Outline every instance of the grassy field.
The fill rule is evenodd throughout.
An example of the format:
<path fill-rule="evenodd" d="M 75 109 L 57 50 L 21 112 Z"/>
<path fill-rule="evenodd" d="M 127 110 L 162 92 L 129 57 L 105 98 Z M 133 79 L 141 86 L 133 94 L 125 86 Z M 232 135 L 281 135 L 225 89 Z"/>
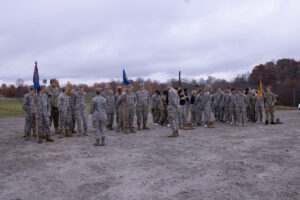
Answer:
<path fill-rule="evenodd" d="M 25 113 L 22 108 L 22 100 L 14 99 L 0 99 L 0 118 L 19 117 L 24 117 L 25 115 Z M 276 106 L 276 110 L 297 110 L 297 108 L 296 107 L 280 106 Z M 88 112 L 90 115 L 90 106 L 92 97 L 87 99 L 87 104 Z"/>

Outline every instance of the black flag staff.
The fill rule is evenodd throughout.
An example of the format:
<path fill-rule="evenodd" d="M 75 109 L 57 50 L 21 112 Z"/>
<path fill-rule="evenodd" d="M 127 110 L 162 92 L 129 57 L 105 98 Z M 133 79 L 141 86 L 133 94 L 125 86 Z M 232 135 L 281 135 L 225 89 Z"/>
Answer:
<path fill-rule="evenodd" d="M 178 85 L 180 89 L 181 86 L 181 71 L 179 69 L 179 74 Z"/>

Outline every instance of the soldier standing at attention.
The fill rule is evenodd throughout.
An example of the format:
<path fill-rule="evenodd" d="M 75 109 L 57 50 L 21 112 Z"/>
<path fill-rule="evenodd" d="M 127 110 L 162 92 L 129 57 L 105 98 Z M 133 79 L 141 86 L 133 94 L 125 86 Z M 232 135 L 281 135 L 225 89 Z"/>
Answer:
<path fill-rule="evenodd" d="M 160 114 L 161 112 L 160 124 L 163 125 L 167 125 L 168 123 L 168 119 L 167 104 L 167 96 L 168 92 L 169 91 L 165 90 L 164 89 L 163 94 L 161 97 Z"/>
<path fill-rule="evenodd" d="M 85 85 L 81 84 L 79 86 L 79 92 L 76 93 L 76 101 L 75 105 L 76 113 L 76 119 L 77 123 L 78 133 L 81 134 L 83 130 L 82 129 L 82 123 L 83 125 L 84 131 L 83 133 L 86 137 L 87 135 L 87 116 L 86 103 L 87 95 L 84 91 L 84 86 Z"/>
<path fill-rule="evenodd" d="M 236 90 L 237 89 L 233 88 L 232 87 L 231 92 L 229 104 L 229 117 L 230 125 L 234 125 L 235 123 L 237 126 L 237 114 L 236 110 L 237 98 Z"/>
<path fill-rule="evenodd" d="M 99 94 L 101 94 L 101 88 L 96 88 L 96 92 L 95 90 L 96 95 L 97 96 L 93 97 L 90 108 L 90 111 L 92 115 L 93 127 L 95 135 L 96 141 L 97 142 L 93 145 L 96 146 L 100 146 L 100 137 L 101 139 L 101 146 L 104 146 L 105 144 L 105 139 L 107 115 L 106 110 L 107 112 L 106 102 L 107 102 L 105 98 Z"/>
<path fill-rule="evenodd" d="M 223 95 L 223 100 L 224 110 L 224 114 L 223 118 L 224 122 L 229 124 L 231 120 L 230 117 L 230 105 L 231 91 L 231 87 L 227 86 L 225 91 Z"/>
<path fill-rule="evenodd" d="M 137 109 L 136 107 L 137 122 L 138 130 L 141 130 L 141 123 L 143 120 L 143 129 L 150 129 L 147 127 L 147 123 L 149 108 L 149 103 L 150 99 L 149 96 L 148 91 L 144 89 L 144 84 L 142 83 L 139 84 L 139 89 L 136 93 Z"/>
<path fill-rule="evenodd" d="M 264 100 L 262 96 L 260 97 L 257 96 L 256 98 L 255 109 L 255 117 L 256 123 L 262 123 L 263 114 L 262 105 L 263 107 L 263 102 Z"/>
<path fill-rule="evenodd" d="M 45 133 L 47 142 L 51 142 L 55 141 L 51 139 L 50 136 L 50 125 L 49 118 L 51 115 L 51 109 L 50 102 L 48 96 L 45 92 L 45 87 L 43 86 L 38 87 L 39 93 L 38 97 L 36 102 L 36 98 L 33 99 L 34 105 L 35 109 L 36 108 L 35 105 L 38 104 L 38 110 L 34 109 L 35 110 L 34 112 L 38 114 L 38 130 L 39 138 L 38 143 L 42 143 L 43 141 L 43 134 Z"/>
<path fill-rule="evenodd" d="M 107 115 L 107 129 L 110 130 L 114 130 L 113 127 L 114 120 L 115 108 L 115 104 L 114 99 L 113 92 L 114 91 L 110 90 L 108 91 L 108 95 L 106 99 Z"/>
<path fill-rule="evenodd" d="M 33 125 L 34 117 L 36 117 L 32 114 L 33 112 L 33 98 L 35 98 L 34 95 L 34 90 L 33 86 L 30 86 L 30 91 L 24 96 L 23 103 L 23 109 L 25 112 L 26 113 L 25 118 L 25 123 L 24 134 L 25 140 L 28 140 L 30 138 L 34 124 Z"/>
<path fill-rule="evenodd" d="M 121 93 L 123 94 L 119 97 L 118 105 L 121 106 L 121 111 L 123 103 L 125 103 L 125 128 L 124 133 L 127 134 L 129 129 L 131 133 L 136 133 L 136 132 L 133 126 L 133 123 L 135 111 L 136 101 L 136 97 L 133 91 L 132 90 L 132 86 L 127 86 L 125 93 Z M 123 126 L 122 124 L 119 125 Z"/>
<path fill-rule="evenodd" d="M 58 100 L 57 107 L 58 105 L 60 119 L 59 122 L 59 138 L 63 138 L 65 134 L 66 137 L 72 137 L 72 133 L 70 132 L 70 128 L 68 122 L 68 114 L 71 112 L 69 100 L 69 96 L 67 94 L 67 90 L 64 86 L 62 89 L 62 94 L 61 92 L 58 98 Z"/>
<path fill-rule="evenodd" d="M 122 90 L 121 86 L 118 86 L 117 89 L 117 91 L 114 97 L 115 106 L 116 116 L 116 120 L 117 128 L 120 126 L 118 126 L 119 124 L 119 107 L 117 105 L 118 99 L 120 95 L 121 97 L 122 91 Z"/>
<path fill-rule="evenodd" d="M 151 101 L 151 108 L 153 116 L 153 121 L 154 125 L 158 125 L 160 117 L 159 110 L 159 104 L 161 99 L 160 98 L 160 93 L 157 89 L 153 95 L 152 94 Z"/>
<path fill-rule="evenodd" d="M 177 92 L 171 85 L 171 83 L 167 83 L 166 86 L 167 91 L 168 89 L 168 107 L 167 105 L 168 111 L 168 120 L 170 124 L 170 126 L 173 132 L 167 137 L 178 137 L 179 135 L 178 126 L 178 122 L 177 111 L 179 108 L 179 102 L 180 100 Z"/>
<path fill-rule="evenodd" d="M 71 112 L 71 123 L 70 121 L 71 125 L 72 133 L 78 133 L 75 131 L 76 119 L 76 111 L 75 107 L 76 101 L 76 91 L 77 90 L 73 89 L 71 91 L 69 100 Z"/>
<path fill-rule="evenodd" d="M 50 124 L 50 128 L 53 120 L 54 124 L 55 132 L 55 134 L 58 134 L 59 132 L 58 128 L 59 122 L 59 111 L 57 105 L 58 97 L 60 92 L 60 88 L 58 87 L 57 80 L 55 79 L 51 79 L 50 81 L 50 85 L 47 90 L 48 97 L 50 98 L 51 111 Z"/>
<path fill-rule="evenodd" d="M 206 86 L 204 90 L 203 100 L 204 116 L 204 127 L 208 127 L 211 128 L 208 126 L 209 122 L 211 122 L 212 105 L 211 98 L 211 93 L 212 89 L 211 86 Z"/>
<path fill-rule="evenodd" d="M 247 100 L 247 96 L 243 94 L 243 90 L 242 89 L 238 89 L 238 94 L 236 96 L 237 101 L 236 102 L 236 108 L 237 118 L 237 122 L 239 126 L 244 125 L 245 125 L 246 121 L 246 110 Z"/>
<path fill-rule="evenodd" d="M 256 101 L 255 91 L 253 89 L 249 89 L 249 91 L 247 97 L 247 101 L 249 113 L 248 115 L 249 121 L 254 122 L 255 122 L 255 99 Z"/>
<path fill-rule="evenodd" d="M 276 103 L 275 97 L 271 90 L 271 86 L 267 86 L 266 91 L 266 93 L 264 95 L 264 100 L 265 116 L 265 124 L 268 125 L 269 121 L 270 117 L 271 119 L 271 124 L 275 124 L 274 121 L 274 113 L 275 101 Z"/>
<path fill-rule="evenodd" d="M 195 104 L 196 116 L 196 122 L 197 126 L 201 126 L 202 124 L 203 107 L 203 90 L 200 88 L 199 87 L 198 93 L 195 99 L 194 106 Z"/>

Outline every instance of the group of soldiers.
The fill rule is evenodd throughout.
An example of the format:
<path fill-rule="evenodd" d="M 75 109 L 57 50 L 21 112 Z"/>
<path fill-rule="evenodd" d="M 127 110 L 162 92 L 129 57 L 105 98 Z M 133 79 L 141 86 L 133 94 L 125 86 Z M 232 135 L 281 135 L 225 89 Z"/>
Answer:
<path fill-rule="evenodd" d="M 104 146 L 106 131 L 113 130 L 114 121 L 116 121 L 116 131 L 120 133 L 121 129 L 125 134 L 137 132 L 134 126 L 134 118 L 137 117 L 136 124 L 138 130 L 145 130 L 149 129 L 147 125 L 150 106 L 152 111 L 154 125 L 171 126 L 172 132 L 168 137 L 179 137 L 179 129 L 191 129 L 197 126 L 203 126 L 209 128 L 213 128 L 213 121 L 217 121 L 227 123 L 231 125 L 245 125 L 247 121 L 256 122 L 262 122 L 262 118 L 263 106 L 265 111 L 266 119 L 265 123 L 269 124 L 269 114 L 271 117 L 270 123 L 274 125 L 274 107 L 276 100 L 269 85 L 266 89 L 267 91 L 261 96 L 256 94 L 256 91 L 250 89 L 247 94 L 241 89 L 237 89 L 228 87 L 223 91 L 219 88 L 212 92 L 212 86 L 207 86 L 202 90 L 199 86 L 195 86 L 194 90 L 190 93 L 187 89 L 173 88 L 171 83 L 165 83 L 165 89 L 162 94 L 157 89 L 151 97 L 148 92 L 144 87 L 144 83 L 140 83 L 139 88 L 135 93 L 131 84 L 123 88 L 119 86 L 115 94 L 106 84 L 104 89 L 96 88 L 94 96 L 91 103 L 90 110 L 92 117 L 92 125 L 96 140 L 95 146 Z M 87 110 L 87 95 L 84 91 L 84 85 L 80 84 L 77 90 L 73 89 L 69 92 L 67 88 L 59 88 L 57 80 L 51 78 L 49 87 L 39 86 L 37 95 L 35 95 L 34 87 L 30 87 L 30 92 L 24 96 L 23 107 L 26 113 L 25 122 L 25 140 L 29 140 L 33 132 L 38 131 L 38 142 L 42 143 L 44 138 L 48 143 L 54 141 L 50 136 L 50 127 L 53 121 L 55 132 L 59 138 L 67 137 L 71 137 L 78 132 L 79 135 L 88 135 Z M 75 124 L 77 124 L 77 131 L 75 131 Z M 35 123 L 37 119 L 39 123 Z"/>

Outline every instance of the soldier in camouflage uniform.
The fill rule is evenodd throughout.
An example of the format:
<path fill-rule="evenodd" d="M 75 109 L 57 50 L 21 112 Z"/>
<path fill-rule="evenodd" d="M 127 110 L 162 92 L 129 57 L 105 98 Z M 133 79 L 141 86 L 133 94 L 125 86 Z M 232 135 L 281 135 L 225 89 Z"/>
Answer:
<path fill-rule="evenodd" d="M 190 105 L 190 98 L 188 93 L 188 89 L 186 87 L 184 90 L 185 101 L 186 109 L 185 107 L 186 112 L 185 117 L 186 117 L 185 121 L 187 122 L 189 113 Z"/>
<path fill-rule="evenodd" d="M 219 121 L 224 122 L 224 114 L 225 110 L 224 99 L 224 93 L 221 89 L 221 88 L 218 89 L 219 95 Z"/>
<path fill-rule="evenodd" d="M 107 101 L 104 97 L 99 94 L 101 94 L 101 90 L 100 88 L 96 88 L 96 95 L 97 96 L 93 97 L 90 107 L 90 111 L 92 115 L 93 127 L 95 135 L 96 141 L 97 142 L 93 145 L 96 146 L 100 146 L 100 137 L 101 139 L 101 146 L 104 146 L 105 144 L 105 139 L 107 116 L 107 110 L 106 103 Z"/>
<path fill-rule="evenodd" d="M 116 115 L 117 131 L 117 132 L 121 130 L 118 130 L 118 127 L 122 127 L 123 126 L 119 126 L 119 122 L 120 124 L 119 119 L 120 115 L 122 115 L 122 108 L 119 108 L 117 103 L 119 98 L 119 95 L 120 97 L 122 93 L 122 89 L 121 86 L 118 86 L 117 89 L 117 91 L 114 97 L 115 107 Z"/>
<path fill-rule="evenodd" d="M 23 110 L 24 110 L 26 114 L 25 117 L 25 121 L 24 136 L 26 139 L 27 141 L 30 137 L 32 132 L 32 130 L 34 127 L 33 121 L 34 121 L 33 108 L 34 110 L 33 103 L 33 98 L 35 98 L 34 95 L 34 90 L 33 86 L 30 86 L 30 91 L 24 96 L 23 103 Z"/>
<path fill-rule="evenodd" d="M 74 89 L 72 89 L 70 95 L 69 101 L 71 112 L 71 127 L 72 133 L 78 133 L 75 131 L 76 119 L 76 111 L 75 107 L 76 103 L 76 90 Z"/>
<path fill-rule="evenodd" d="M 124 102 L 125 104 L 125 128 L 124 133 L 127 134 L 129 129 L 131 133 L 136 133 L 136 132 L 133 126 L 133 123 L 135 111 L 136 101 L 136 97 L 133 91 L 132 90 L 132 86 L 127 86 L 125 93 L 122 94 L 119 98 L 118 106 L 123 105 Z"/>
<path fill-rule="evenodd" d="M 69 121 L 70 119 L 71 110 L 70 106 L 69 97 L 67 94 L 67 89 L 63 87 L 62 89 L 62 93 L 59 95 L 57 104 L 59 111 L 60 120 L 59 125 L 59 134 L 60 132 L 59 138 L 63 138 L 64 134 L 65 134 L 66 137 L 72 137 L 72 134 L 70 130 L 71 129 Z"/>
<path fill-rule="evenodd" d="M 36 106 L 34 105 L 38 104 L 37 108 L 38 109 L 34 109 L 34 114 L 37 114 L 38 116 L 38 130 L 39 138 L 38 143 L 42 143 L 43 141 L 43 134 L 45 134 L 46 140 L 47 142 L 51 142 L 55 141 L 51 139 L 50 136 L 50 123 L 49 118 L 51 115 L 51 110 L 50 101 L 47 94 L 46 93 L 45 88 L 44 86 L 40 86 L 39 89 L 39 93 L 37 99 L 35 98 L 33 98 L 33 106 L 36 108 Z"/>
<path fill-rule="evenodd" d="M 108 91 L 108 95 L 106 99 L 107 115 L 107 129 L 110 130 L 114 130 L 113 127 L 114 120 L 115 108 L 115 104 L 114 99 L 115 97 L 113 96 L 113 92 L 114 91 L 110 90 Z"/>
<path fill-rule="evenodd" d="M 178 115 L 178 119 L 179 129 L 182 129 L 186 127 L 186 122 L 187 124 L 186 117 L 186 97 L 181 89 L 180 90 L 179 88 L 178 93 L 180 99 L 179 104 L 179 109 L 177 110 Z"/>
<path fill-rule="evenodd" d="M 274 95 L 271 90 L 271 86 L 267 86 L 266 91 L 266 93 L 264 93 L 264 101 L 265 117 L 265 124 L 268 125 L 269 121 L 270 117 L 271 119 L 271 124 L 275 124 L 274 121 L 274 110 L 276 100 Z"/>
<path fill-rule="evenodd" d="M 229 119 L 230 125 L 238 124 L 237 123 L 237 114 L 236 110 L 237 98 L 236 90 L 237 89 L 233 88 L 232 87 L 231 92 L 229 104 Z"/>
<path fill-rule="evenodd" d="M 196 116 L 196 122 L 197 126 L 201 126 L 202 124 L 203 107 L 203 91 L 200 87 L 198 91 L 198 93 L 195 99 L 194 106 L 195 104 Z"/>
<path fill-rule="evenodd" d="M 231 93 L 231 89 L 230 87 L 226 87 L 226 89 L 223 95 L 223 98 L 222 103 L 224 106 L 224 110 L 223 121 L 229 124 L 231 122 L 230 115 L 230 105 Z"/>
<path fill-rule="evenodd" d="M 238 89 L 238 94 L 236 94 L 236 105 L 237 121 L 238 125 L 245 125 L 246 121 L 246 109 L 247 101 L 247 97 L 244 93 L 243 95 L 243 91 L 242 89 Z"/>
<path fill-rule="evenodd" d="M 254 122 L 255 122 L 255 99 L 256 101 L 255 91 L 252 89 L 250 89 L 248 94 L 247 97 L 247 102 L 248 110 L 249 114 L 248 112 L 248 117 L 249 121 Z"/>
<path fill-rule="evenodd" d="M 257 96 L 256 98 L 255 109 L 255 119 L 258 124 L 258 122 L 262 123 L 263 115 L 263 108 L 262 110 L 263 105 L 264 101 L 263 103 L 264 100 L 262 96 L 260 97 Z"/>
<path fill-rule="evenodd" d="M 160 110 L 161 115 L 160 122 L 161 125 L 167 125 L 168 123 L 168 118 L 167 103 L 167 96 L 168 92 L 169 91 L 165 90 L 164 89 L 163 94 L 161 97 Z"/>
<path fill-rule="evenodd" d="M 147 123 L 149 108 L 149 100 L 150 102 L 148 91 L 144 89 L 144 84 L 142 83 L 139 84 L 139 89 L 136 93 L 137 109 L 136 107 L 137 122 L 138 130 L 141 130 L 141 123 L 143 120 L 143 129 L 150 129 L 147 127 Z"/>
<path fill-rule="evenodd" d="M 58 128 L 59 122 L 59 111 L 57 107 L 57 102 L 60 91 L 60 89 L 57 84 L 57 80 L 55 79 L 51 79 L 50 82 L 51 85 L 48 87 L 47 92 L 49 99 L 50 97 L 51 110 L 50 125 L 51 127 L 52 121 L 54 122 L 55 132 L 57 135 L 59 132 Z"/>
<path fill-rule="evenodd" d="M 168 111 L 168 119 L 173 133 L 168 136 L 169 137 L 178 137 L 179 135 L 178 126 L 178 122 L 177 111 L 179 108 L 179 102 L 180 100 L 177 92 L 171 85 L 171 83 L 167 83 L 166 86 L 167 91 L 168 89 L 168 107 L 167 105 Z"/>
<path fill-rule="evenodd" d="M 87 95 L 84 91 L 84 86 L 85 85 L 81 84 L 79 86 L 79 92 L 76 93 L 76 101 L 75 103 L 76 117 L 78 132 L 79 134 L 83 133 L 86 137 L 87 135 L 87 118 L 86 101 Z M 83 123 L 83 127 L 82 129 L 82 125 Z M 83 128 L 84 128 L 84 132 L 83 132 Z"/>
<path fill-rule="evenodd" d="M 204 127 L 208 127 L 209 122 L 211 122 L 212 105 L 210 104 L 212 103 L 211 100 L 211 93 L 212 89 L 211 86 L 206 86 L 206 88 L 204 90 L 203 100 L 204 116 Z"/>
<path fill-rule="evenodd" d="M 154 125 L 158 125 L 160 117 L 159 109 L 160 99 L 161 101 L 160 94 L 160 93 L 157 89 L 153 95 L 152 94 L 151 101 L 151 108 L 153 116 L 153 121 Z"/>

